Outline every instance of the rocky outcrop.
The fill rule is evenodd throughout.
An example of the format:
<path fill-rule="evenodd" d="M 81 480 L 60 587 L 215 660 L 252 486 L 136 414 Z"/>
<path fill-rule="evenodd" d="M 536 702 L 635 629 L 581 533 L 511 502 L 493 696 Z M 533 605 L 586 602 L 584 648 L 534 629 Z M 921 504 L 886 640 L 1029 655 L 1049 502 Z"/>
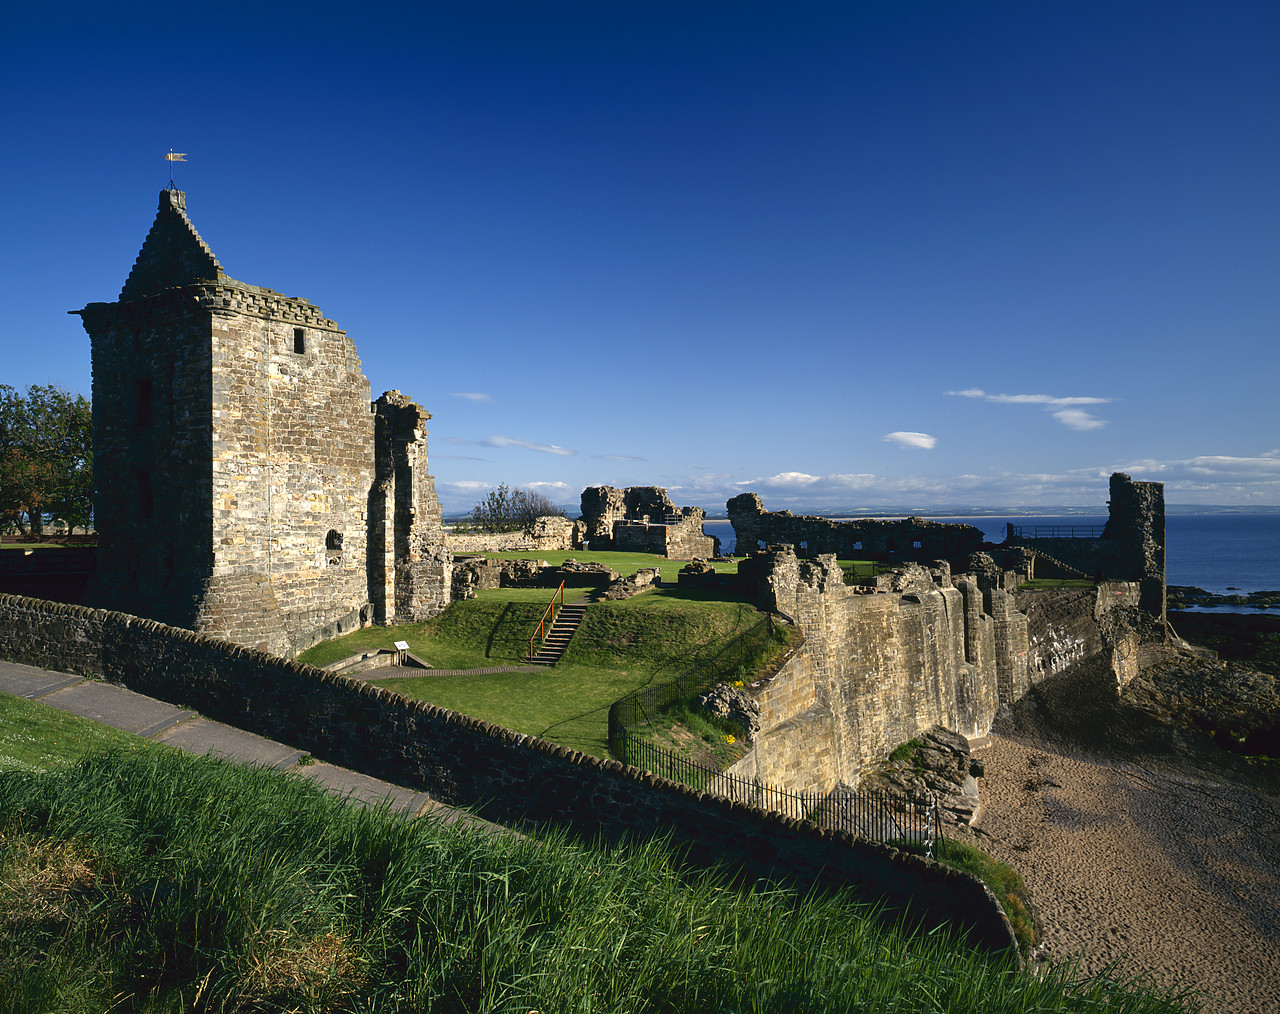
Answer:
<path fill-rule="evenodd" d="M 939 726 L 935 726 L 896 750 L 888 761 L 864 775 L 858 790 L 884 792 L 909 803 L 918 803 L 936 797 L 943 814 L 958 823 L 971 824 L 976 818 L 980 808 L 977 778 L 984 774 L 982 760 L 971 757 L 967 738 Z"/>
<path fill-rule="evenodd" d="M 760 730 L 760 704 L 753 697 L 740 688 L 722 682 L 713 686 L 695 698 L 697 705 L 710 714 L 720 719 L 733 723 L 743 731 L 743 737 L 748 744 L 753 743 Z"/>

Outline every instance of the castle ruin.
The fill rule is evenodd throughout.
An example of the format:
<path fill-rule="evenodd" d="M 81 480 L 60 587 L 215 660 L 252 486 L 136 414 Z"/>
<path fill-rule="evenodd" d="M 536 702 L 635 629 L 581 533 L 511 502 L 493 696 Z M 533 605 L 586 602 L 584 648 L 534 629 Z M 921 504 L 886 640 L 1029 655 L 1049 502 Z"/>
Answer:
<path fill-rule="evenodd" d="M 189 220 L 182 191 L 161 190 L 158 213 L 116 303 L 93 302 L 78 311 L 91 341 L 98 564 L 91 595 L 99 604 L 289 657 L 317 641 L 365 623 L 423 619 L 447 605 L 451 571 L 433 479 L 427 472 L 426 422 L 431 414 L 395 390 L 373 402 L 352 339 L 308 301 L 230 279 Z"/>

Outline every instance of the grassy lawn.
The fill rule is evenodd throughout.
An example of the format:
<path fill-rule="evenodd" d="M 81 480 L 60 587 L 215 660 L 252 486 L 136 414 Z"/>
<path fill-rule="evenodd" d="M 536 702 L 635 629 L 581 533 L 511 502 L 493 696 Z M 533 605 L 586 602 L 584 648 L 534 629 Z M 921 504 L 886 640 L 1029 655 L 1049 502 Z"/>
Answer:
<path fill-rule="evenodd" d="M 653 590 L 623 601 L 592 604 L 567 653 L 557 666 L 532 672 L 371 680 L 374 685 L 600 757 L 607 757 L 607 711 L 612 702 L 644 685 L 674 681 L 690 668 L 694 659 L 753 626 L 761 616 L 753 606 L 715 593 L 682 591 L 673 586 Z M 528 649 L 528 637 L 551 598 L 552 589 L 498 589 L 480 593 L 475 599 L 451 604 L 443 613 L 425 623 L 367 628 L 312 648 L 300 656 L 300 661 L 321 666 L 373 647 L 391 648 L 396 640 L 406 641 L 413 651 L 437 669 L 475 669 L 522 664 Z M 622 557 L 629 561 L 628 573 L 656 558 L 643 554 L 591 554 L 591 559 Z"/>
<path fill-rule="evenodd" d="M 65 766 L 86 754 L 101 749 L 114 749 L 145 752 L 168 749 L 131 734 L 81 717 L 63 712 L 47 705 L 0 693 L 0 772 L 50 770 Z"/>
<path fill-rule="evenodd" d="M 625 577 L 631 575 L 641 568 L 660 567 L 662 581 L 675 583 L 680 569 L 686 565 L 688 561 L 671 560 L 652 554 L 630 552 L 542 551 L 521 551 L 517 552 L 493 553 L 483 554 L 490 559 L 532 559 L 543 560 L 554 566 L 559 566 L 567 559 L 574 559 L 580 562 L 598 562 L 610 567 Z M 709 562 L 718 573 L 737 573 L 738 559 L 727 561 Z"/>
<path fill-rule="evenodd" d="M 608 757 L 607 730 L 607 710 L 613 702 L 648 682 L 648 674 L 626 669 L 613 670 L 569 664 L 562 664 L 530 673 L 506 673 L 472 676 L 450 676 L 396 679 L 370 682 L 405 696 L 421 700 L 525 734 L 536 736 L 602 758 Z"/>

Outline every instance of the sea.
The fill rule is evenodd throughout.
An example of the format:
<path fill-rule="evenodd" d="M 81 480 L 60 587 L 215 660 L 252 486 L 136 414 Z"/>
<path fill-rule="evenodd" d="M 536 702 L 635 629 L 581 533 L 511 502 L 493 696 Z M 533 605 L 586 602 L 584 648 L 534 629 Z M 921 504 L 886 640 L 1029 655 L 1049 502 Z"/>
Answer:
<path fill-rule="evenodd" d="M 1198 587 L 1215 594 L 1237 594 L 1280 589 L 1280 514 L 1225 513 L 1221 514 L 1166 514 L 1166 583 Z M 1007 523 L 1027 527 L 1042 525 L 1104 526 L 1108 515 L 1072 515 L 1050 516 L 986 517 L 936 517 L 929 520 L 970 524 L 982 530 L 990 543 L 1004 542 Z M 721 539 L 722 551 L 733 552 L 735 541 L 732 527 L 728 520 L 706 520 L 703 531 Z M 1216 611 L 1262 611 L 1238 607 L 1216 607 Z"/>

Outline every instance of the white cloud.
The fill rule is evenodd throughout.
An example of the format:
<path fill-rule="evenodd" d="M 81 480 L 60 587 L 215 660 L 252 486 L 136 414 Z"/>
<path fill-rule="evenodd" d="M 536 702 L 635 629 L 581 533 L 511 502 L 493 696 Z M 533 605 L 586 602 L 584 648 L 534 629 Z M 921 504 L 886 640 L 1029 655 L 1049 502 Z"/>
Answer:
<path fill-rule="evenodd" d="M 484 445 L 498 448 L 517 447 L 542 453 L 565 456 L 571 456 L 577 452 L 557 445 L 544 444 L 498 435 L 492 435 L 479 442 Z"/>
<path fill-rule="evenodd" d="M 1053 396 L 1041 394 L 989 394 L 979 389 L 971 388 L 962 390 L 944 392 L 948 395 L 988 401 L 993 403 L 1038 405 L 1050 410 L 1054 418 L 1070 429 L 1085 431 L 1103 428 L 1108 422 L 1074 406 L 1105 404 L 1116 400 L 1111 398 L 1088 396 Z"/>
<path fill-rule="evenodd" d="M 631 455 L 611 454 L 593 455 L 595 459 L 605 460 L 627 462 L 643 462 L 647 460 L 646 458 Z"/>
<path fill-rule="evenodd" d="M 468 400 L 477 403 L 493 403 L 493 398 L 489 393 L 473 392 L 451 392 L 451 396 Z"/>
<path fill-rule="evenodd" d="M 1106 421 L 1100 419 L 1080 409 L 1065 408 L 1051 413 L 1055 418 L 1069 428 L 1082 431 L 1100 428 L 1106 425 Z"/>
<path fill-rule="evenodd" d="M 756 480 L 758 484 L 771 488 L 792 489 L 809 487 L 820 481 L 820 477 L 798 472 L 786 472 L 770 477 Z"/>
<path fill-rule="evenodd" d="M 882 438 L 884 441 L 897 443 L 901 446 L 928 450 L 934 448 L 937 442 L 937 438 L 928 434 L 909 431 L 896 431 L 887 434 Z"/>

